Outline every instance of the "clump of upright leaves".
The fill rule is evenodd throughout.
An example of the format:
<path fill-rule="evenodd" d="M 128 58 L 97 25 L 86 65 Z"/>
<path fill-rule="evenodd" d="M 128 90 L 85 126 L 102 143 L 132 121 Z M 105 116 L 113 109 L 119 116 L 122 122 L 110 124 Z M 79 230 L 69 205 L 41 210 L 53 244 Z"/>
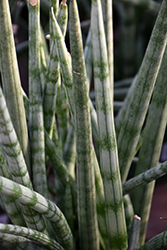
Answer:
<path fill-rule="evenodd" d="M 122 83 L 114 87 L 113 76 L 113 61 L 112 0 L 92 0 L 89 6 L 87 1 L 83 2 L 84 9 L 91 10 L 91 20 L 85 48 L 83 48 L 82 37 L 77 1 L 73 0 L 69 1 L 69 20 L 68 16 L 68 7 L 65 0 L 60 3 L 56 0 L 51 0 L 50 7 L 47 1 L 31 0 L 27 1 L 29 16 L 29 94 L 28 98 L 21 87 L 15 51 L 8 0 L 1 0 L 0 5 L 0 50 L 1 62 L 0 66 L 2 81 L 0 88 L 0 191 L 3 207 L 14 225 L 6 225 L 0 224 L 0 245 L 13 249 L 88 250 L 99 250 L 148 249 L 160 249 L 167 247 L 165 232 L 144 243 L 145 236 L 154 185 L 152 181 L 167 173 L 167 161 L 158 165 L 160 151 L 165 131 L 166 111 L 166 92 L 163 88 L 166 81 L 166 52 L 167 34 L 166 30 L 167 20 L 167 0 L 163 0 L 162 6 L 151 1 L 147 5 L 147 10 L 155 12 L 155 5 L 159 13 L 141 66 L 129 89 L 129 84 L 123 92 L 127 94 L 124 104 L 121 103 L 118 115 L 114 117 L 115 100 L 116 94 Z M 50 33 L 49 56 L 40 21 L 40 3 L 42 8 L 49 9 L 49 25 Z M 141 148 L 137 162 L 136 175 L 129 180 L 127 178 L 134 157 L 139 148 Z M 95 106 L 89 95 L 92 79 L 95 87 Z M 71 54 L 67 51 L 65 32 L 69 32 Z M 140 1 L 130 2 L 140 6 Z M 132 197 L 128 194 L 133 190 Z"/>

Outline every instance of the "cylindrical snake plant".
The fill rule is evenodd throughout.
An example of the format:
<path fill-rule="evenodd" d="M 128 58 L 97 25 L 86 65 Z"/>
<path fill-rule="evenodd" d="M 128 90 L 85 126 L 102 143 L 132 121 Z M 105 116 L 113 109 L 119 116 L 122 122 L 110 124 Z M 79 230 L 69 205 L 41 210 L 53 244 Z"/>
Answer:
<path fill-rule="evenodd" d="M 29 35 L 29 93 L 27 97 L 21 86 L 11 21 L 12 9 L 17 7 L 16 0 L 14 5 L 9 0 L 0 0 L 0 162 L 0 190 L 1 206 L 10 219 L 11 224 L 0 224 L 0 245 L 11 249 L 74 250 L 102 250 L 151 249 L 155 250 L 167 247 L 167 238 L 166 231 L 145 242 L 147 223 L 149 215 L 155 180 L 167 173 L 167 162 L 158 163 L 166 126 L 166 78 L 167 10 L 167 0 L 163 0 L 161 4 L 151 1 L 120 1 L 124 4 L 132 4 L 131 8 L 145 6 L 149 14 L 154 13 L 157 17 L 142 64 L 131 85 L 123 89 L 122 84 L 114 85 L 114 70 L 113 7 L 113 0 L 91 0 L 89 5 L 88 1 L 83 2 L 74 0 L 66 1 L 51 0 L 50 4 L 43 0 L 27 0 Z M 81 7 L 85 6 L 84 10 L 90 10 L 90 26 L 87 32 L 85 47 L 80 16 Z M 48 13 L 48 19 L 47 32 L 51 32 L 49 45 L 45 42 L 43 27 L 40 23 L 43 11 Z M 127 93 L 125 100 L 121 104 L 118 113 L 114 113 L 116 92 Z M 128 175 L 133 163 L 133 158 L 139 150 L 135 174 L 128 180 Z M 95 93 L 95 103 L 91 98 L 90 91 Z"/>

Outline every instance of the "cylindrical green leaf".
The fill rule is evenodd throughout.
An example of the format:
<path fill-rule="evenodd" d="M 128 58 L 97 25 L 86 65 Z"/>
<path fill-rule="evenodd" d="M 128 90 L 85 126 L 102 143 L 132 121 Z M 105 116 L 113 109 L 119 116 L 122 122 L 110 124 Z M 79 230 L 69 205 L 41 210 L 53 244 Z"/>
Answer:
<path fill-rule="evenodd" d="M 92 137 L 90 116 L 89 103 L 88 88 L 87 83 L 86 72 L 82 43 L 82 39 L 79 20 L 77 4 L 75 0 L 70 2 L 70 17 L 69 21 L 70 27 L 70 44 L 72 59 L 73 80 L 74 84 L 74 95 L 75 119 L 76 141 L 77 163 L 77 179 L 78 201 L 78 209 L 79 231 L 80 248 L 84 250 L 89 249 L 99 249 L 98 227 L 97 223 L 96 206 L 96 197 L 95 193 L 94 172 L 93 160 L 92 143 Z"/>
<path fill-rule="evenodd" d="M 159 164 L 159 165 L 148 170 L 138 175 L 137 176 L 132 178 L 127 181 L 122 185 L 123 195 L 127 195 L 126 194 L 131 192 L 134 189 L 138 187 L 149 183 L 150 182 L 159 178 L 166 174 L 167 174 L 167 163 L 166 161 L 163 163 Z"/>
<path fill-rule="evenodd" d="M 3 150 L 7 161 L 10 172 L 12 176 L 15 181 L 24 185 L 30 188 L 32 188 L 32 184 L 29 175 L 23 154 L 21 150 L 19 142 L 18 142 L 16 134 L 12 124 L 3 94 L 1 88 L 0 89 L 0 136 L 1 142 L 3 146 Z M 42 216 L 33 211 L 27 207 L 21 206 L 24 216 L 26 222 L 29 227 L 40 231 L 44 231 L 45 229 L 45 225 Z"/>
<path fill-rule="evenodd" d="M 75 170 L 76 154 L 76 139 L 75 134 L 74 125 L 71 123 L 69 127 L 67 136 L 64 148 L 63 157 L 64 161 L 66 165 L 69 170 L 70 173 L 73 177 L 75 180 Z"/>
<path fill-rule="evenodd" d="M 119 134 L 118 141 L 118 145 L 119 159 L 122 182 L 125 182 L 127 177 L 132 160 L 136 152 L 136 149 L 140 134 L 144 121 L 150 100 L 159 69 L 164 52 L 167 40 L 167 32 L 166 28 L 167 24 L 167 14 L 166 16 L 167 8 L 167 0 L 164 0 L 163 2 L 158 16 L 145 54 L 140 70 L 138 74 L 132 96 L 131 96 L 125 116 L 124 121 Z"/>
<path fill-rule="evenodd" d="M 10 235 L 20 236 L 28 238 L 28 239 L 32 240 L 38 244 L 42 247 L 44 247 L 43 246 L 47 248 L 49 247 L 50 250 L 63 250 L 63 246 L 62 248 L 55 240 L 50 239 L 47 235 L 42 233 L 35 230 L 30 229 L 25 227 L 21 227 L 16 225 L 6 224 L 0 224 L 0 232 L 2 233 L 6 233 Z"/>
<path fill-rule="evenodd" d="M 55 121 L 56 98 L 57 94 L 57 87 L 56 85 L 61 82 L 60 73 L 59 61 L 57 48 L 56 43 L 53 39 L 53 30 L 51 36 L 52 42 L 50 50 L 50 57 L 47 75 L 46 79 L 47 79 L 46 85 L 45 86 L 44 101 L 43 105 L 44 109 L 44 120 L 45 128 L 49 134 L 51 136 L 52 136 L 53 130 L 53 124 Z M 57 17 L 57 21 L 64 36 L 65 36 L 67 25 L 68 12 L 66 4 L 61 3 L 58 12 Z M 57 1 L 53 3 L 57 5 Z"/>
<path fill-rule="evenodd" d="M 163 232 L 157 235 L 149 240 L 139 248 L 137 249 L 140 250 L 150 250 L 152 249 L 157 250 L 161 250 L 167 248 L 167 231 L 166 231 L 164 232 Z"/>
<path fill-rule="evenodd" d="M 18 138 L 24 156 L 26 161 L 27 166 L 30 172 L 30 159 L 29 152 L 28 133 L 26 119 L 24 106 L 21 88 L 21 85 L 17 60 L 16 55 L 12 26 L 9 7 L 8 0 L 2 0 L 0 3 L 0 68 L 1 72 L 3 89 L 8 108 L 12 122 Z"/>
<path fill-rule="evenodd" d="M 2 195 L 2 197 L 6 211 L 13 224 L 16 224 L 21 226 L 25 226 L 25 222 L 23 216 L 20 206 L 18 202 L 8 197 Z M 1 148 L 0 149 L 0 175 L 9 179 L 12 179 L 12 177 L 9 171 L 3 154 Z"/>
<path fill-rule="evenodd" d="M 167 47 L 164 54 L 159 72 L 153 94 L 152 100 L 143 134 L 143 140 L 139 155 L 139 160 L 136 167 L 135 176 L 157 165 L 159 160 L 160 155 L 163 141 L 166 128 L 167 112 L 167 87 L 166 83 L 167 79 L 167 74 L 166 70 L 167 64 Z M 152 198 L 154 187 L 155 182 L 153 182 L 148 185 L 137 188 L 132 194 L 132 200 L 134 207 L 135 213 L 139 215 L 142 219 L 141 226 L 140 239 L 139 241 L 141 245 L 144 244 L 146 231 L 148 222 L 151 205 Z M 156 113 L 156 119 L 154 118 Z"/>
<path fill-rule="evenodd" d="M 92 2 L 91 25 L 92 38 L 93 44 L 93 62 L 95 83 L 96 103 L 97 114 L 98 118 L 99 138 L 100 160 L 100 164 L 104 187 L 105 200 L 106 216 L 106 220 L 109 240 L 110 240 L 110 249 L 120 249 L 122 250 L 127 248 L 127 235 L 125 222 L 125 218 L 123 206 L 123 201 L 119 168 L 118 162 L 117 147 L 114 124 L 113 115 L 113 106 L 112 102 L 109 72 L 108 64 L 107 51 L 104 28 L 102 16 L 101 2 L 98 0 Z"/>
<path fill-rule="evenodd" d="M 39 213 L 44 215 L 47 219 L 49 219 L 52 224 L 53 228 L 55 231 L 58 242 L 67 250 L 72 250 L 73 248 L 73 237 L 70 229 L 66 220 L 64 216 L 57 206 L 49 200 L 46 199 L 46 198 L 39 194 L 21 185 L 14 182 L 3 177 L 0 177 L 0 193 L 10 197 L 14 199 L 18 199 L 18 201 L 26 206 L 31 208 Z"/>
<path fill-rule="evenodd" d="M 43 112 L 42 101 L 41 85 L 40 74 L 40 17 L 39 13 L 40 7 L 40 1 L 38 0 L 35 3 L 30 1 L 28 4 L 29 16 L 29 119 L 30 139 L 31 151 L 32 163 L 33 181 L 34 189 L 40 193 L 48 197 L 47 179 L 46 175 L 45 162 L 45 153 L 44 130 Z"/>
<path fill-rule="evenodd" d="M 128 249 L 131 250 L 137 250 L 138 248 L 139 235 L 140 231 L 141 218 L 139 216 L 135 215 L 132 222 L 131 231 L 129 242 L 129 246 Z"/>

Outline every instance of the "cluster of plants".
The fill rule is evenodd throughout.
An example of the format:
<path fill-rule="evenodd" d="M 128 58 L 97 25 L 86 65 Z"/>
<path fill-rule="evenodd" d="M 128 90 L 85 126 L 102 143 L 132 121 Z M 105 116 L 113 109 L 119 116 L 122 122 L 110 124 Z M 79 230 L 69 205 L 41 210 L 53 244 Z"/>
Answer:
<path fill-rule="evenodd" d="M 145 5 L 148 11 L 156 12 L 157 16 L 148 45 L 137 74 L 128 85 L 126 81 L 114 83 L 113 17 L 111 0 L 91 0 L 91 17 L 89 30 L 84 46 L 77 3 L 77 0 L 70 0 L 67 6 L 66 1 L 51 0 L 49 10 L 49 50 L 40 21 L 40 0 L 30 0 L 26 2 L 28 11 L 29 43 L 29 93 L 27 97 L 21 85 L 12 27 L 10 10 L 18 1 L 10 1 L 10 7 L 8 0 L 0 0 L 0 71 L 1 75 L 0 94 L 0 184 L 1 206 L 10 219 L 10 224 L 0 224 L 0 244 L 6 248 L 15 249 L 70 250 L 74 249 L 83 250 L 120 250 L 127 249 L 154 250 L 167 248 L 167 232 L 162 233 L 145 242 L 146 233 L 153 193 L 156 179 L 167 173 L 167 162 L 159 163 L 167 121 L 167 89 L 165 85 L 167 80 L 167 51 L 166 47 L 167 39 L 167 0 L 163 0 L 161 4 L 153 1 L 133 1 L 137 5 Z M 119 103 L 115 101 L 115 93 L 119 93 L 119 88 L 127 86 L 124 102 Z M 65 40 L 67 29 L 69 34 L 70 52 L 69 54 Z M 132 168 L 134 173 L 132 177 L 128 177 Z M 94 91 L 90 90 L 92 82 L 94 86 Z M 125 5 L 131 1 L 125 0 Z"/>

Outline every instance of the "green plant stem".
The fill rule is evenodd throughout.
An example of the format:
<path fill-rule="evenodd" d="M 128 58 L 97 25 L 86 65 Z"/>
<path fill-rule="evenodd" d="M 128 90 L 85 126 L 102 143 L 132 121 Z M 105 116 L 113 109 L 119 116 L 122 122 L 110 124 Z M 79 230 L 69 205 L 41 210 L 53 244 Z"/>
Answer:
<path fill-rule="evenodd" d="M 138 245 L 140 230 L 141 218 L 139 216 L 135 215 L 133 219 L 131 229 L 131 233 L 130 237 L 128 250 L 136 250 L 138 249 Z"/>
<path fill-rule="evenodd" d="M 65 213 L 64 213 L 68 223 L 73 234 L 74 235 L 75 235 L 74 220 L 74 218 L 75 214 L 74 216 L 72 197 L 71 188 L 69 183 L 69 179 L 67 178 L 66 188 L 65 193 Z"/>
<path fill-rule="evenodd" d="M 112 4 L 112 0 L 104 0 L 100 3 L 102 3 L 102 7 L 103 15 L 104 26 L 106 38 L 107 49 L 108 61 L 109 68 L 110 82 L 111 94 L 111 98 L 113 98 L 113 88 L 114 88 L 113 84 L 114 82 L 113 77 L 114 73 L 113 72 L 113 60 L 114 62 L 113 53 L 113 21 Z"/>
<path fill-rule="evenodd" d="M 75 180 L 75 170 L 76 154 L 76 140 L 74 126 L 71 121 L 71 123 L 69 127 L 67 136 L 64 148 L 63 157 L 63 159 L 66 165 L 69 170 L 70 173 Z"/>
<path fill-rule="evenodd" d="M 82 41 L 78 11 L 77 4 L 75 0 L 70 2 L 69 16 L 70 32 L 70 41 L 72 60 L 72 67 L 74 88 L 75 116 L 76 145 L 77 159 L 77 169 L 78 211 L 79 230 L 80 248 L 84 250 L 93 249 L 99 249 L 99 243 L 98 230 L 96 208 L 96 199 L 95 190 L 93 161 L 92 142 L 92 137 L 90 116 L 89 101 L 87 81 L 83 50 Z"/>
<path fill-rule="evenodd" d="M 62 75 L 63 84 L 64 84 L 66 88 L 66 92 L 69 106 L 72 117 L 74 116 L 74 112 L 73 95 L 73 89 L 72 74 L 71 59 L 70 55 L 67 50 L 62 33 L 55 17 L 53 12 L 52 10 L 52 15 L 54 26 L 54 38 L 55 38 L 58 55 L 59 60 L 60 64 L 60 68 Z"/>
<path fill-rule="evenodd" d="M 40 63 L 41 61 L 40 69 L 40 73 L 41 87 L 41 91 L 43 96 L 45 86 L 46 78 L 46 74 L 48 66 L 48 57 L 49 53 L 47 48 L 46 39 L 44 34 L 43 29 L 44 28 L 40 27 Z"/>
<path fill-rule="evenodd" d="M 57 241 L 67 250 L 69 250 L 73 249 L 73 237 L 70 229 L 66 220 L 64 216 L 57 206 L 49 200 L 46 199 L 46 198 L 39 194 L 21 185 L 14 182 L 3 177 L 0 177 L 0 193 L 10 197 L 14 199 L 16 199 L 22 204 L 42 214 L 48 219 L 49 219 L 52 224 L 53 228 L 55 232 Z"/>
<path fill-rule="evenodd" d="M 142 173 L 137 176 L 132 178 L 127 181 L 122 185 L 123 195 L 125 195 L 129 193 L 134 189 L 140 186 L 147 184 L 152 181 L 157 179 L 167 174 L 167 162 L 166 162 L 159 164 L 159 165 L 148 170 Z"/>
<path fill-rule="evenodd" d="M 58 54 L 56 43 L 53 39 L 50 50 L 50 57 L 47 75 L 46 80 L 47 78 L 47 81 L 45 87 L 44 99 L 43 103 L 44 115 L 44 121 L 45 127 L 51 138 L 52 136 L 53 130 L 53 126 L 55 122 L 55 116 L 56 102 L 57 90 L 57 86 L 60 81 L 60 70 Z M 66 31 L 68 14 L 67 11 L 67 5 L 61 3 L 58 12 L 57 16 L 57 21 L 63 34 L 63 38 L 65 35 Z M 52 33 L 50 38 L 50 40 L 53 35 Z M 56 13 L 57 13 L 57 12 L 55 9 Z"/>
<path fill-rule="evenodd" d="M 6 211 L 13 224 L 16 224 L 21 226 L 25 226 L 25 222 L 20 206 L 18 202 L 8 197 L 2 195 L 2 197 Z M 12 179 L 12 177 L 9 171 L 3 154 L 1 148 L 0 149 L 0 175 L 9 179 Z"/>
<path fill-rule="evenodd" d="M 6 233 L 10 235 L 15 235 L 25 237 L 31 240 L 32 240 L 41 246 L 43 246 L 47 248 L 49 247 L 50 250 L 63 250 L 64 248 L 59 245 L 55 240 L 50 239 L 47 235 L 42 233 L 35 230 L 30 229 L 25 227 L 21 227 L 16 225 L 6 224 L 1 224 L 0 222 L 0 232 L 2 233 Z"/>
<path fill-rule="evenodd" d="M 72 117 L 74 117 L 74 112 L 73 93 L 73 87 L 72 72 L 71 57 L 67 50 L 62 33 L 56 20 L 53 14 L 53 19 L 55 26 L 55 38 L 57 49 L 60 65 L 60 69 L 62 74 L 63 84 L 65 85 L 67 98 L 69 106 L 69 110 L 71 114 Z M 90 100 L 90 107 L 91 119 L 92 125 L 93 135 L 96 136 L 96 142 L 98 141 L 97 137 L 97 133 L 98 129 L 97 130 L 96 115 L 97 115 L 94 109 L 93 105 Z"/>
<path fill-rule="evenodd" d="M 99 166 L 96 155 L 95 156 L 95 151 L 93 152 L 94 156 L 94 165 L 95 177 L 96 195 L 96 204 L 98 220 L 100 234 L 103 241 L 104 247 L 106 250 L 110 248 L 110 244 L 108 236 L 106 220 L 105 205 L 105 200 L 104 191 L 103 182 Z"/>
<path fill-rule="evenodd" d="M 167 76 L 166 71 L 167 63 L 167 49 L 166 49 L 163 57 L 160 69 L 158 75 L 152 99 L 151 106 L 149 110 L 146 125 L 144 129 L 142 146 L 140 150 L 139 156 L 139 160 L 136 167 L 135 176 L 157 165 L 159 160 L 160 155 L 163 141 L 166 128 L 167 112 L 167 88 L 164 88 L 166 82 Z M 132 200 L 134 207 L 135 212 L 142 218 L 141 226 L 140 239 L 139 241 L 140 245 L 144 244 L 146 231 L 147 227 L 147 222 L 148 222 L 151 205 L 152 198 L 155 182 L 153 182 L 148 185 L 135 189 L 132 193 Z M 156 113 L 156 119 L 154 118 Z"/>
<path fill-rule="evenodd" d="M 12 176 L 15 181 L 24 185 L 29 188 L 32 188 L 32 184 L 29 175 L 23 154 L 20 147 L 13 125 L 10 119 L 10 117 L 6 104 L 2 91 L 1 87 L 0 90 L 0 134 L 1 142 L 3 146 L 3 149 L 5 157 L 8 163 L 9 170 Z M 45 231 L 45 225 L 42 216 L 24 206 L 21 206 L 22 211 L 26 222 L 29 227 L 38 230 L 42 232 Z"/>
<path fill-rule="evenodd" d="M 92 37 L 93 45 L 93 56 L 94 72 L 95 82 L 96 102 L 97 114 L 98 118 L 99 136 L 100 160 L 101 171 L 103 180 L 104 187 L 106 215 L 106 219 L 109 241 L 110 239 L 111 249 L 122 249 L 122 250 L 127 248 L 127 234 L 126 229 L 124 212 L 123 205 L 123 201 L 121 188 L 121 184 L 118 161 L 116 140 L 115 135 L 115 131 L 113 117 L 113 113 L 112 98 L 110 94 L 110 82 L 108 65 L 107 52 L 102 15 L 101 5 L 100 1 L 92 1 L 91 26 Z"/>
<path fill-rule="evenodd" d="M 54 122 L 55 124 L 55 108 L 56 104 L 57 86 L 57 82 L 60 81 L 59 68 L 57 55 L 57 51 L 55 47 L 55 43 L 52 43 L 50 57 L 48 68 L 48 71 L 46 77 L 46 83 L 44 91 L 43 109 L 44 115 L 44 125 L 47 132 L 49 133 L 50 137 L 52 137 Z"/>
<path fill-rule="evenodd" d="M 28 250 L 32 249 L 41 250 L 46 250 L 48 249 L 42 246 L 37 244 L 30 240 L 25 237 L 12 235 L 7 233 L 0 233 L 0 245 L 6 247 L 7 249 L 20 250 Z"/>
<path fill-rule="evenodd" d="M 118 139 L 118 145 L 119 159 L 122 182 L 125 182 L 127 177 L 132 160 L 136 152 L 136 148 L 144 121 L 154 86 L 163 55 L 165 48 L 167 40 L 167 35 L 166 28 L 167 18 L 166 14 L 167 8 L 167 1 L 165 0 L 163 2 L 158 16 L 148 45 L 147 50 L 138 74 L 134 90 L 133 91 L 133 95 L 130 99 L 127 110 L 125 115 L 124 122 L 121 128 Z"/>
<path fill-rule="evenodd" d="M 73 177 L 72 177 L 63 161 L 58 152 L 56 148 L 54 143 L 53 142 L 50 138 L 47 132 L 45 130 L 45 142 L 46 152 L 51 160 L 53 164 L 55 171 L 59 177 L 63 186 L 65 187 L 66 185 L 66 179 L 69 178 L 69 182 L 71 187 L 73 199 L 74 199 L 74 203 L 76 206 L 77 199 L 77 195 L 76 184 Z"/>
<path fill-rule="evenodd" d="M 69 110 L 66 96 L 65 89 L 64 85 L 60 83 L 59 83 L 57 87 L 57 94 L 56 105 L 57 117 L 59 130 L 60 144 L 63 152 L 65 142 L 66 140 L 68 130 L 69 122 Z"/>
<path fill-rule="evenodd" d="M 49 8 L 49 23 L 50 39 L 50 50 L 51 52 L 52 43 L 54 43 L 54 39 L 53 30 L 54 29 L 53 26 L 52 18 L 52 14 Z M 50 3 L 50 8 L 53 7 L 53 10 L 56 17 L 57 17 L 57 15 L 59 8 L 59 0 L 51 0 Z M 51 56 L 51 53 L 50 54 Z"/>
<path fill-rule="evenodd" d="M 72 194 L 74 198 L 74 199 L 76 203 L 76 185 L 74 180 L 74 176 L 68 170 L 61 157 L 59 145 L 55 144 L 50 138 L 46 130 L 45 131 L 45 147 L 46 151 L 54 166 L 54 168 L 56 173 L 59 177 L 64 186 L 65 186 L 67 176 L 70 180 L 70 181 L 72 188 Z M 27 112 L 28 114 L 29 112 L 29 110 L 27 106 L 29 102 L 29 101 L 25 93 L 23 93 L 24 95 L 25 104 Z"/>
<path fill-rule="evenodd" d="M 88 90 L 90 89 L 92 74 L 92 51 L 91 36 L 91 29 L 89 29 L 88 35 L 87 37 L 85 46 L 84 51 L 85 63 L 87 78 Z"/>
<path fill-rule="evenodd" d="M 27 168 L 26 164 L 25 163 L 24 157 L 21 150 L 20 145 L 18 141 L 17 136 L 13 127 L 13 125 L 10 119 L 10 117 L 6 104 L 2 91 L 1 87 L 0 89 L 0 132 L 1 142 L 3 147 L 3 151 L 8 164 L 9 170 L 12 176 L 17 182 L 22 184 L 30 188 L 32 188 L 32 186 Z"/>
<path fill-rule="evenodd" d="M 166 231 L 164 232 L 163 232 L 157 235 L 149 240 L 139 248 L 137 249 L 140 250 L 151 250 L 149 249 L 159 250 L 166 249 L 167 247 L 167 231 Z"/>
<path fill-rule="evenodd" d="M 48 193 L 46 173 L 45 164 L 45 152 L 44 131 L 43 111 L 42 102 L 41 84 L 40 75 L 40 44 L 40 14 L 39 16 L 40 1 L 37 1 L 35 6 L 31 5 L 31 0 L 28 5 L 29 15 L 29 125 L 30 133 L 31 151 L 32 163 L 33 181 L 34 189 L 48 198 Z"/>
<path fill-rule="evenodd" d="M 7 0 L 2 0 L 0 3 L 0 31 L 1 29 L 0 36 L 0 56 L 1 60 L 0 67 L 1 72 L 3 89 L 8 108 L 13 125 L 15 130 L 25 158 L 27 166 L 30 172 L 30 166 L 28 134 L 25 112 L 23 100 L 21 92 L 21 85 L 18 66 L 15 49 L 10 13 L 8 2 Z"/>
<path fill-rule="evenodd" d="M 130 235 L 130 233 L 132 222 L 134 216 L 134 212 L 132 203 L 129 195 L 125 195 L 124 198 L 124 208 L 125 212 L 126 224 L 128 236 Z"/>

